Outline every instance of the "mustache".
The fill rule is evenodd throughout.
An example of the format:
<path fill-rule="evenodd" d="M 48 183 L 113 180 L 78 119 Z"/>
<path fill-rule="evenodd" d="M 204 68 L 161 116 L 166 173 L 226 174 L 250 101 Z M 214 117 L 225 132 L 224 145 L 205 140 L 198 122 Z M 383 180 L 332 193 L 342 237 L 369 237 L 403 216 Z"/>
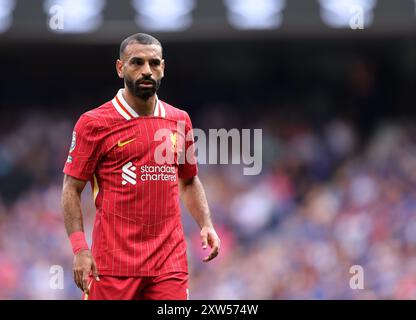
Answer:
<path fill-rule="evenodd" d="M 154 85 L 152 86 L 156 86 L 157 82 L 153 78 L 149 77 L 143 77 L 136 80 L 135 84 L 138 85 L 144 82 L 150 82 Z"/>

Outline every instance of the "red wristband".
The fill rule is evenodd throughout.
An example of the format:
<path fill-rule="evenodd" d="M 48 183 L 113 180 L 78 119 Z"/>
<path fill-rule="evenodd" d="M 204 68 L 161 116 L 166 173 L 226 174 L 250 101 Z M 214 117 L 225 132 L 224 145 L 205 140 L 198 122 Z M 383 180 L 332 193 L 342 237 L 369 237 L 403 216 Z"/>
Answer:
<path fill-rule="evenodd" d="M 69 238 L 72 246 L 73 252 L 75 254 L 76 254 L 82 250 L 90 250 L 86 241 L 84 232 L 80 231 L 76 231 L 71 234 Z"/>

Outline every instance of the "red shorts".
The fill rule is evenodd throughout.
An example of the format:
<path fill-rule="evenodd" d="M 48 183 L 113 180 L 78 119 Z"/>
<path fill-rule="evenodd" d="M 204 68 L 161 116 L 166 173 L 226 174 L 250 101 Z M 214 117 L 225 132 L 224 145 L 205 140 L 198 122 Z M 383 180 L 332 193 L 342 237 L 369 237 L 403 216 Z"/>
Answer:
<path fill-rule="evenodd" d="M 189 298 L 188 281 L 188 274 L 183 272 L 175 272 L 158 276 L 150 277 L 117 277 L 101 275 L 98 282 L 90 276 L 89 286 L 90 290 L 89 295 L 83 294 L 83 300 L 186 300 Z"/>

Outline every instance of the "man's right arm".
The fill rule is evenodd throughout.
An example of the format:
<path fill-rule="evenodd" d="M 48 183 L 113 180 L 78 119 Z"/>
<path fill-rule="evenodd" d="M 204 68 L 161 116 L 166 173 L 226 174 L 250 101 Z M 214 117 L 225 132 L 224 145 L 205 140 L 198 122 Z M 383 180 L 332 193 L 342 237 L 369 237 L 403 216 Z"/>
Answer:
<path fill-rule="evenodd" d="M 77 286 L 87 294 L 89 293 L 88 282 L 88 277 L 91 272 L 96 280 L 99 282 L 97 266 L 85 240 L 83 229 L 83 220 L 81 208 L 81 195 L 87 181 L 77 179 L 66 174 L 64 177 L 62 197 L 61 202 L 64 218 L 64 222 L 66 230 L 71 242 L 74 254 L 74 262 L 73 266 L 74 280 Z"/>
<path fill-rule="evenodd" d="M 86 181 L 79 180 L 65 174 L 63 183 L 62 204 L 64 219 L 65 226 L 68 236 L 75 232 L 79 231 L 83 232 L 83 219 L 81 209 L 81 194 L 86 184 Z"/>

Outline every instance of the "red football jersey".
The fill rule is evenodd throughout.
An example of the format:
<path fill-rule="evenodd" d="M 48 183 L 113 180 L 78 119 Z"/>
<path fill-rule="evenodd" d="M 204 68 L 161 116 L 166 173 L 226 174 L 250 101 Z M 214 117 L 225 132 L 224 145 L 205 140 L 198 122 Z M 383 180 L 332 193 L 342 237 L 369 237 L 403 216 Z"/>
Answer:
<path fill-rule="evenodd" d="M 92 253 L 95 258 L 100 274 L 116 276 L 155 276 L 169 272 L 188 271 L 185 241 L 180 216 L 179 193 L 178 178 L 189 178 L 197 175 L 197 165 L 194 157 L 192 127 L 190 119 L 186 112 L 157 99 L 153 116 L 140 116 L 125 102 L 121 88 L 113 100 L 83 114 L 76 123 L 72 136 L 71 148 L 63 172 L 78 179 L 91 181 L 96 209 L 96 213 L 93 231 Z"/>

